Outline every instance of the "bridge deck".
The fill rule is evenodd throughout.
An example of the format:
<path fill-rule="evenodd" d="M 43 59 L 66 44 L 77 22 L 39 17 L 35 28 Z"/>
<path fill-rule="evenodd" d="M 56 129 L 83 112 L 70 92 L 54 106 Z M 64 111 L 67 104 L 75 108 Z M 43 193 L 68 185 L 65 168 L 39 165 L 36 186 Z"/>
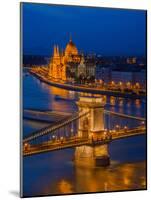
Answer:
<path fill-rule="evenodd" d="M 111 142 L 115 140 L 129 137 L 134 136 L 145 134 L 146 130 L 146 128 L 144 127 L 138 127 L 140 128 L 136 128 L 125 131 L 126 130 L 122 130 L 115 133 L 111 133 L 113 134 L 104 138 L 100 138 L 96 140 L 95 139 L 85 138 L 79 138 L 75 136 L 69 139 L 62 141 L 57 141 L 53 142 L 51 141 L 45 142 L 39 145 L 32 145 L 28 150 L 24 150 L 23 152 L 23 156 L 28 156 L 41 153 L 52 151 L 59 150 L 67 148 L 71 148 L 79 146 L 88 145 L 94 146 L 97 145 L 103 145 L 103 144 Z"/>

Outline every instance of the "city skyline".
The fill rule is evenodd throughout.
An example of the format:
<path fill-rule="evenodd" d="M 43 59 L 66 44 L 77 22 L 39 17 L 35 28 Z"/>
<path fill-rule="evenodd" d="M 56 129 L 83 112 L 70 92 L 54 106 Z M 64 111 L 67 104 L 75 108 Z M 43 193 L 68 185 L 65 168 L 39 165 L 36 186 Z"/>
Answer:
<path fill-rule="evenodd" d="M 73 40 L 77 45 L 79 51 L 83 51 L 87 53 L 95 53 L 100 54 L 104 56 L 128 56 L 132 55 L 141 56 L 146 56 L 146 23 L 145 25 L 146 17 L 146 11 L 140 10 L 139 11 L 133 10 L 114 9 L 104 8 L 98 8 L 84 7 L 55 5 L 39 4 L 33 4 L 23 3 L 23 54 L 27 55 L 48 55 L 52 54 L 54 44 L 58 44 L 63 49 L 71 33 Z"/>

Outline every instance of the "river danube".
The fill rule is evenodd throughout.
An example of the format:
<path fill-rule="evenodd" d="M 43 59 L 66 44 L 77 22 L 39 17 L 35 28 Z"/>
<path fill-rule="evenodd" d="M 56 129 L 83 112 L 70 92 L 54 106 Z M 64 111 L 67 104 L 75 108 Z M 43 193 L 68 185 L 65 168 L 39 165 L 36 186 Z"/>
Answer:
<path fill-rule="evenodd" d="M 27 157 L 23 157 L 23 192 L 24 196 L 31 196 L 46 195 L 61 194 L 93 192 L 110 191 L 129 190 L 142 189 L 146 188 L 146 136 L 138 136 L 112 142 L 109 146 L 109 152 L 111 160 L 111 165 L 108 167 L 98 167 L 94 168 L 88 167 L 79 167 L 74 165 L 73 161 L 75 149 L 74 148 L 70 149 L 55 151 Z M 72 112 L 74 112 L 78 109 L 75 102 L 78 98 L 79 94 L 75 92 L 65 90 L 50 86 L 41 82 L 36 78 L 31 75 L 23 74 L 23 109 L 38 109 Z M 124 100 L 124 104 L 117 104 L 113 106 L 106 105 L 107 109 L 132 115 L 145 117 L 146 105 L 144 101 L 138 102 L 139 101 Z M 48 125 L 48 123 L 39 122 L 31 120 L 23 119 L 23 137 L 34 131 L 40 129 Z M 58 100 L 55 95 L 63 98 Z"/>

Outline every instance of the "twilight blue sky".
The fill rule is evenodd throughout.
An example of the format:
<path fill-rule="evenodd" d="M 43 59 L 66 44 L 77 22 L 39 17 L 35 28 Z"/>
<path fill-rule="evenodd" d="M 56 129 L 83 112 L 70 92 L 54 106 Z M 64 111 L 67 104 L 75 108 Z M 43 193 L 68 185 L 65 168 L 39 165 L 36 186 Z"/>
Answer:
<path fill-rule="evenodd" d="M 65 48 L 66 44 L 69 40 L 69 36 L 71 32 L 73 41 L 76 45 L 79 50 L 88 53 L 98 53 L 102 55 L 145 55 L 146 41 L 146 12 L 139 10 L 123 10 L 115 9 L 82 7 L 53 5 L 40 4 L 36 4 L 22 3 L 23 29 L 23 54 L 44 55 L 50 55 L 52 52 L 54 44 L 58 44 L 60 48 Z"/>

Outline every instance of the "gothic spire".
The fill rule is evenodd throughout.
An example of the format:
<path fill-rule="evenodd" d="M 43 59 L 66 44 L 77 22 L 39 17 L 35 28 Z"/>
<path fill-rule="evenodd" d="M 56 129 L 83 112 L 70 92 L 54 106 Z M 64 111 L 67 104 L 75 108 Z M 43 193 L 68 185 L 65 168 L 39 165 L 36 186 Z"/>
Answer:
<path fill-rule="evenodd" d="M 70 32 L 69 37 L 71 43 L 72 40 L 72 36 Z"/>
<path fill-rule="evenodd" d="M 57 54 L 57 49 L 55 44 L 54 47 L 54 51 L 53 56 L 56 56 Z"/>
<path fill-rule="evenodd" d="M 58 44 L 56 48 L 57 56 L 59 56 L 59 49 Z"/>

